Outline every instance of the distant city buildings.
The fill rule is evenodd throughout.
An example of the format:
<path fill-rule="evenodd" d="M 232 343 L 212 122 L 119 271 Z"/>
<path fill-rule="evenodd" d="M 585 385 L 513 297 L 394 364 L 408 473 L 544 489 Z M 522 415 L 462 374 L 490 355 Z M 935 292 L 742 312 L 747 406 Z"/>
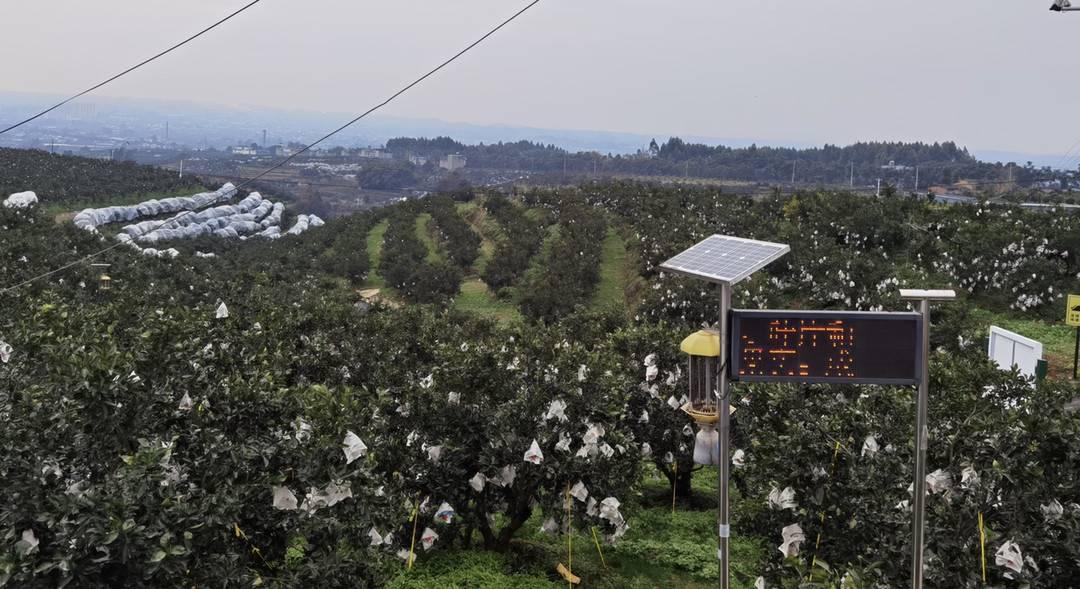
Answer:
<path fill-rule="evenodd" d="M 414 155 L 409 155 L 408 161 L 412 164 L 419 167 L 425 166 L 428 162 L 428 158 L 422 156 Z"/>
<path fill-rule="evenodd" d="M 289 157 L 295 154 L 296 150 L 288 146 L 277 145 L 272 147 L 273 155 L 276 157 Z"/>
<path fill-rule="evenodd" d="M 880 166 L 884 170 L 899 171 L 904 171 L 913 170 L 912 166 L 901 165 L 897 165 L 895 161 L 891 160 L 887 165 Z"/>
<path fill-rule="evenodd" d="M 230 148 L 230 152 L 234 155 L 253 156 L 257 155 L 258 149 L 254 146 L 235 146 Z"/>
<path fill-rule="evenodd" d="M 389 152 L 379 149 L 365 148 L 360 150 L 359 155 L 360 158 L 371 159 L 392 159 L 393 155 Z"/>
<path fill-rule="evenodd" d="M 458 154 L 450 154 L 440 160 L 440 168 L 453 172 L 454 171 L 465 168 L 467 164 L 467 159 L 464 155 Z"/>

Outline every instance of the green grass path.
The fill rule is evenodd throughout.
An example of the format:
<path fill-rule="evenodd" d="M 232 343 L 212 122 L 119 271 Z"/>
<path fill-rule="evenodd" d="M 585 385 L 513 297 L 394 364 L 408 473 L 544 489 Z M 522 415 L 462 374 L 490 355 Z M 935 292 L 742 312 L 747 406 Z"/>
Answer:
<path fill-rule="evenodd" d="M 1041 320 L 1019 319 L 981 309 L 972 310 L 972 316 L 980 326 L 982 333 L 988 337 L 990 325 L 995 325 L 1040 342 L 1044 345 L 1044 355 L 1048 360 L 1051 378 L 1070 378 L 1075 341 L 1075 329 L 1062 323 L 1049 323 Z M 1065 308 L 1063 302 L 1060 307 Z"/>
<path fill-rule="evenodd" d="M 481 238 L 480 254 L 462 284 L 460 292 L 454 303 L 456 309 L 472 312 L 482 316 L 491 317 L 503 322 L 521 320 L 522 317 L 516 305 L 510 301 L 501 301 L 479 277 L 495 252 L 495 240 L 499 234 L 500 229 L 495 221 L 487 216 L 486 212 L 479 203 L 471 202 L 457 205 L 458 212 Z"/>
<path fill-rule="evenodd" d="M 624 240 L 616 228 L 609 225 L 605 239 L 602 245 L 602 254 L 600 270 L 600 280 L 594 292 L 591 306 L 596 309 L 605 308 L 625 308 L 628 271 L 626 245 Z"/>
<path fill-rule="evenodd" d="M 427 249 L 427 253 L 426 261 L 430 263 L 435 263 L 442 261 L 443 257 L 441 251 L 435 238 L 434 229 L 432 222 L 432 216 L 428 213 L 422 213 L 416 217 L 416 237 L 423 243 Z"/>
<path fill-rule="evenodd" d="M 385 234 L 388 228 L 389 220 L 384 220 L 372 228 L 369 232 L 366 239 L 366 247 L 369 255 L 370 267 L 364 286 L 366 288 L 375 288 L 382 289 L 386 288 L 385 280 L 379 275 L 378 270 Z"/>

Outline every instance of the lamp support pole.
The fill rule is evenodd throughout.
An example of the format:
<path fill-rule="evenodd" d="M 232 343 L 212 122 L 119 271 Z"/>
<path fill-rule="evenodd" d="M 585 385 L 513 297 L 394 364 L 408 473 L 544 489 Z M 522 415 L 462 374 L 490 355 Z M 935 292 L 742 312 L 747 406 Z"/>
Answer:
<path fill-rule="evenodd" d="M 720 284 L 719 350 L 718 369 L 719 373 L 717 379 L 719 400 L 717 404 L 718 420 L 719 454 L 718 483 L 719 493 L 718 528 L 719 589 L 730 589 L 730 528 L 729 497 L 730 451 L 730 404 L 728 370 L 730 317 L 731 295 L 731 284 Z"/>
<path fill-rule="evenodd" d="M 925 528 L 926 460 L 928 442 L 927 421 L 929 378 L 929 342 L 930 320 L 930 299 L 922 299 L 919 303 L 922 316 L 921 341 L 922 354 L 917 403 L 915 460 L 913 511 L 913 540 L 912 589 L 922 589 L 923 583 Z"/>
<path fill-rule="evenodd" d="M 931 325 L 930 306 L 932 301 L 937 302 L 951 301 L 957 297 L 953 290 L 928 290 L 900 289 L 901 299 L 918 303 L 922 321 L 920 337 L 921 361 L 917 399 L 916 430 L 915 435 L 914 496 L 912 501 L 913 523 L 912 589 L 923 589 L 924 576 L 925 516 L 926 496 L 926 468 L 928 441 L 928 414 L 930 333 Z"/>

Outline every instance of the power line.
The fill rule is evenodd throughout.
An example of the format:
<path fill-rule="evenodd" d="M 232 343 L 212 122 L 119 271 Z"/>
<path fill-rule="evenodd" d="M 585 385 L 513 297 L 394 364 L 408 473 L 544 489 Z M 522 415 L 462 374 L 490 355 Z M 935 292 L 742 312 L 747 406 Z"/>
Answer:
<path fill-rule="evenodd" d="M 244 187 L 258 180 L 271 172 L 284 166 L 297 157 L 380 109 L 454 62 L 538 4 L 542 0 L 534 0 L 527 5 L 457 53 L 428 72 L 396 92 L 388 98 L 346 123 L 252 178 L 246 180 L 234 189 L 238 192 Z M 51 276 L 76 266 L 123 245 L 122 241 L 112 245 L 53 270 L 30 278 L 0 290 L 1 295 L 43 278 Z M 178 219 L 195 211 L 188 210 L 172 218 L 159 222 L 153 229 L 161 227 L 170 221 Z"/>
<path fill-rule="evenodd" d="M 0 131 L 0 135 L 4 134 L 35 120 L 61 107 L 70 102 L 104 86 L 121 77 L 144 66 L 185 45 L 228 21 L 262 1 L 263 0 L 254 0 L 246 5 L 204 29 L 167 49 L 105 80 L 46 109 L 30 117 Z"/>

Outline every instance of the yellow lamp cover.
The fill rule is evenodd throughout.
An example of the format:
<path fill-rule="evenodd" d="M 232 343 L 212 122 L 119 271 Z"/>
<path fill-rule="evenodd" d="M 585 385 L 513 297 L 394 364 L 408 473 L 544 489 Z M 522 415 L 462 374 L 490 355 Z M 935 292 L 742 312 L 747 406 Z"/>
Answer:
<path fill-rule="evenodd" d="M 720 345 L 718 332 L 711 330 L 701 330 L 690 335 L 682 341 L 680 348 L 683 352 L 693 356 L 710 357 L 718 357 L 720 354 Z"/>

